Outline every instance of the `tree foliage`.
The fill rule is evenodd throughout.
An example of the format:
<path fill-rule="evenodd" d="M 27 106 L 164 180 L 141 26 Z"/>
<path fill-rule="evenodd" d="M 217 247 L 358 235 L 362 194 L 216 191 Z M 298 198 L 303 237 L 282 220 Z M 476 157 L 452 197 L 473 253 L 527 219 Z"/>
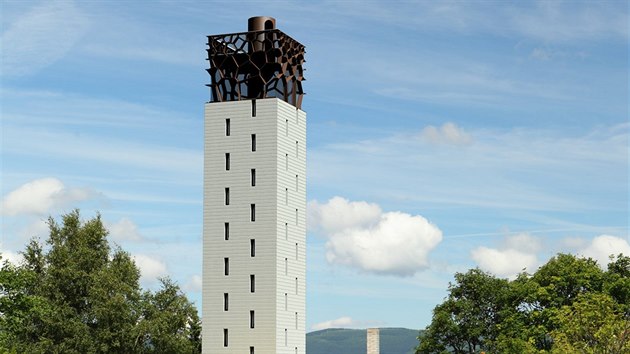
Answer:
<path fill-rule="evenodd" d="M 0 353 L 197 353 L 201 352 L 200 335 L 200 322 L 194 305 L 189 302 L 178 286 L 169 279 L 161 279 L 162 288 L 155 292 L 143 291 L 139 285 L 140 271 L 128 253 L 117 247 L 112 250 L 107 240 L 107 232 L 99 215 L 85 222 L 81 222 L 79 210 L 63 215 L 61 225 L 50 217 L 48 221 L 50 234 L 44 245 L 35 240 L 31 241 L 23 252 L 24 261 L 19 266 L 4 262 L 0 269 Z"/>
<path fill-rule="evenodd" d="M 478 269 L 455 274 L 455 283 L 449 285 L 448 297 L 434 309 L 432 322 L 419 337 L 420 343 L 416 350 L 417 354 L 436 353 L 630 353 L 630 258 L 621 254 L 611 260 L 606 271 L 602 270 L 595 261 L 566 254 L 558 254 L 531 275 L 523 273 L 511 281 L 497 278 Z"/>

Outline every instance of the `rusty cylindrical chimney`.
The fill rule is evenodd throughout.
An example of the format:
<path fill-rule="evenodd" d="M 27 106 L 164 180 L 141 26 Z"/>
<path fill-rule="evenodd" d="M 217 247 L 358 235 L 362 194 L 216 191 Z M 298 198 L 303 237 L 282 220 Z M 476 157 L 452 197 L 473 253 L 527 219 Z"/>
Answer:
<path fill-rule="evenodd" d="M 276 21 L 274 18 L 266 16 L 256 16 L 248 19 L 248 32 L 261 32 L 259 33 L 250 33 L 248 37 L 252 42 L 249 47 L 250 54 L 252 52 L 265 50 L 264 41 L 269 38 L 266 34 L 259 31 L 272 30 L 276 28 Z"/>
<path fill-rule="evenodd" d="M 252 17 L 248 19 L 248 31 L 259 31 L 275 29 L 276 27 L 276 22 L 275 18 L 266 16 L 255 16 L 257 17 Z"/>

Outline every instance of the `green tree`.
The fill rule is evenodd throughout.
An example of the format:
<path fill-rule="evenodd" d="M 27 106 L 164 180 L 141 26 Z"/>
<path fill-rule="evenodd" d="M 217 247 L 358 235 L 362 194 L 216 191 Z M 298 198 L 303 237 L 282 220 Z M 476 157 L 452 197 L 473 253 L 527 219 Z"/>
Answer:
<path fill-rule="evenodd" d="M 23 253 L 24 261 L 18 266 L 5 262 L 0 269 L 0 352 L 33 353 L 199 353 L 201 348 L 200 339 L 200 322 L 195 307 L 186 298 L 177 285 L 168 279 L 162 279 L 162 288 L 155 293 L 141 290 L 139 284 L 139 271 L 129 254 L 118 247 L 111 251 L 107 238 L 107 232 L 99 215 L 85 222 L 81 222 L 79 210 L 62 216 L 62 222 L 58 223 L 51 217 L 48 221 L 50 233 L 44 248 L 38 241 L 31 241 Z"/>
<path fill-rule="evenodd" d="M 604 284 L 604 291 L 611 296 L 617 303 L 621 305 L 626 317 L 630 318 L 630 256 L 624 256 L 623 254 L 619 254 L 616 258 L 611 257 L 611 261 L 608 265 L 608 270 L 606 273 L 606 280 Z"/>
<path fill-rule="evenodd" d="M 420 343 L 415 353 L 477 353 L 481 351 L 496 353 L 630 353 L 630 258 L 622 255 L 612 258 L 607 271 L 603 271 L 594 260 L 566 254 L 558 254 L 531 275 L 523 273 L 511 281 L 497 279 L 477 269 L 455 275 L 455 284 L 449 285 L 449 294 L 445 301 L 434 309 L 432 322 L 419 337 Z"/>
<path fill-rule="evenodd" d="M 496 326 L 499 322 L 506 303 L 509 285 L 507 280 L 497 278 L 478 269 L 473 269 L 465 273 L 456 273 L 455 278 L 455 284 L 450 284 L 448 298 L 434 309 L 432 322 L 420 337 L 420 344 L 415 353 L 439 353 L 451 351 L 455 353 L 476 353 L 482 350 L 492 349 L 490 345 L 498 334 Z"/>
<path fill-rule="evenodd" d="M 559 328 L 551 333 L 555 341 L 552 353 L 566 353 L 570 352 L 581 353 L 606 353 L 615 354 L 630 353 L 630 320 L 624 316 L 620 305 L 608 295 L 603 293 L 586 293 L 578 296 L 577 300 L 570 305 L 564 306 L 558 313 Z"/>

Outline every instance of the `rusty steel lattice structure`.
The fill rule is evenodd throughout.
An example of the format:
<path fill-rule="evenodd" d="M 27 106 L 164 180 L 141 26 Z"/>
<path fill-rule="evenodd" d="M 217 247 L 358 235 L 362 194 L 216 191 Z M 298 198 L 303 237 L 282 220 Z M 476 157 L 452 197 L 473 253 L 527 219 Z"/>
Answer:
<path fill-rule="evenodd" d="M 208 59 L 211 67 L 207 70 L 211 78 L 211 84 L 207 85 L 211 88 L 211 102 L 235 101 L 251 99 L 277 97 L 301 109 L 303 94 L 302 81 L 304 81 L 303 68 L 305 50 L 304 46 L 278 29 L 266 29 L 262 30 L 208 36 Z"/>

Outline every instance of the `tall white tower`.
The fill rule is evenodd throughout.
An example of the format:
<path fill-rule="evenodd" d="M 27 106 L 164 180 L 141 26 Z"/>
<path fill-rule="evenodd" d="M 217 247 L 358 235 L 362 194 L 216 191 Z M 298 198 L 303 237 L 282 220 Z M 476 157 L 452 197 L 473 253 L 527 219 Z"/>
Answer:
<path fill-rule="evenodd" d="M 305 354 L 306 160 L 306 113 L 301 110 L 304 50 L 302 45 L 275 28 L 275 19 L 268 17 L 254 17 L 249 20 L 249 32 L 208 36 L 211 85 L 212 100 L 205 105 L 203 270 L 203 353 Z"/>

